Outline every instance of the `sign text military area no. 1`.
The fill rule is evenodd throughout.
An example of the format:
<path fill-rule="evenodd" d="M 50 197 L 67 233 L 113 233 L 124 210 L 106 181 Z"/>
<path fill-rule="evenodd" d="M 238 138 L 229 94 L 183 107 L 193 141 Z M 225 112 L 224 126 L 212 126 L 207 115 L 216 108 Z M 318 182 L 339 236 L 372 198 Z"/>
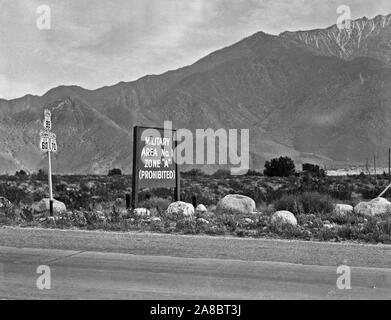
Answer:
<path fill-rule="evenodd" d="M 140 188 L 175 188 L 175 199 L 179 199 L 179 172 L 177 163 L 174 160 L 174 153 L 176 149 L 176 130 L 170 130 L 159 128 L 153 128 L 138 126 L 134 127 L 133 144 L 133 181 L 132 204 L 134 208 L 137 204 L 137 195 Z"/>

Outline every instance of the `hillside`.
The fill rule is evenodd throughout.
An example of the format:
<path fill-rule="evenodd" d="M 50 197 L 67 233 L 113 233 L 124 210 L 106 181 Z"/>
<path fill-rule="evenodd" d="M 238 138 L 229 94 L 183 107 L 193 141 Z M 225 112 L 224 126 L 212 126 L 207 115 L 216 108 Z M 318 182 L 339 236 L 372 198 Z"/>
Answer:
<path fill-rule="evenodd" d="M 133 82 L 124 82 L 95 90 L 88 90 L 75 86 L 63 86 L 52 89 L 42 96 L 28 96 L 8 101 L 0 99 L 0 172 L 12 172 L 21 168 L 33 171 L 46 165 L 38 146 L 40 125 L 44 108 L 51 108 L 60 151 L 54 162 L 54 171 L 60 173 L 105 173 L 114 166 L 130 172 L 131 165 L 132 127 L 137 124 L 162 126 L 164 120 L 172 120 L 175 127 L 192 129 L 215 128 L 250 128 L 251 167 L 262 168 L 264 161 L 274 156 L 289 155 L 298 162 L 309 161 L 327 165 L 346 164 L 361 164 L 374 153 L 389 148 L 391 112 L 391 15 L 375 17 L 371 20 L 364 18 L 352 22 L 352 31 L 340 30 L 335 26 L 322 30 L 286 32 L 276 36 L 259 32 L 231 46 L 215 52 L 189 66 L 155 76 L 147 76 Z M 60 102 L 64 102 L 61 107 L 56 109 Z M 210 171 L 216 167 L 205 167 Z"/>

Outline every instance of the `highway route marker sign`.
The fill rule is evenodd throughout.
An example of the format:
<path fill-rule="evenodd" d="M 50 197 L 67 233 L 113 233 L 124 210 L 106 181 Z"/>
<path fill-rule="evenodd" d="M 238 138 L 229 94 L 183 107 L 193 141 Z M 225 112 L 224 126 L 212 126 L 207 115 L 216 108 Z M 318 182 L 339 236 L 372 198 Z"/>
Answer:
<path fill-rule="evenodd" d="M 51 152 L 57 152 L 58 146 L 57 148 L 56 136 L 51 130 L 52 128 L 51 111 L 46 109 L 44 111 L 44 117 L 43 124 L 44 130 L 40 130 L 40 149 L 43 151 L 48 153 L 48 176 L 49 188 L 50 210 L 50 215 L 53 216 L 53 202 L 52 179 L 51 156 Z"/>

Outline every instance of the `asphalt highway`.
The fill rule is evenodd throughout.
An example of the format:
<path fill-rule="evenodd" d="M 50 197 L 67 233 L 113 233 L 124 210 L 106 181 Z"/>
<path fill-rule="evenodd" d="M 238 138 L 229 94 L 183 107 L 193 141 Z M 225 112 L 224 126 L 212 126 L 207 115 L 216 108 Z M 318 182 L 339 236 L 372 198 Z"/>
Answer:
<path fill-rule="evenodd" d="M 0 298 L 5 299 L 391 299 L 391 246 L 345 244 L 325 244 L 312 242 L 179 236 L 133 233 L 128 234 L 34 229 L 0 228 Z M 349 266 L 351 275 L 351 289 L 340 290 L 337 286 L 338 273 L 337 268 L 342 264 Z M 36 271 L 42 265 L 50 267 L 50 289 L 38 289 L 37 280 L 42 274 Z"/>

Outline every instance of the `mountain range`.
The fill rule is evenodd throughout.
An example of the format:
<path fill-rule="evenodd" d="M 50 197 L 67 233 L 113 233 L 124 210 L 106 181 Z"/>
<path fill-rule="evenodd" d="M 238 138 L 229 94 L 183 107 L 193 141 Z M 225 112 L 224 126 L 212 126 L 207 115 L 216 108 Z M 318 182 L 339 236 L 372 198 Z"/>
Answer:
<path fill-rule="evenodd" d="M 159 75 L 149 75 L 132 82 L 124 82 L 94 90 L 89 90 L 76 86 L 61 86 L 50 90 L 42 96 L 27 95 L 14 100 L 0 100 L 0 173 L 11 173 L 20 169 L 35 171 L 46 166 L 45 157 L 39 149 L 39 132 L 42 128 L 43 109 L 52 109 L 54 131 L 57 136 L 59 150 L 53 161 L 53 172 L 67 174 L 106 174 L 110 168 L 118 167 L 130 174 L 132 163 L 132 130 L 134 125 L 155 126 L 162 127 L 164 120 L 173 120 L 174 127 L 192 129 L 250 129 L 251 169 L 262 169 L 265 161 L 277 156 L 291 156 L 297 163 L 310 162 L 328 166 L 362 165 L 375 154 L 385 154 L 391 143 L 391 16 L 378 16 L 372 19 L 364 18 L 352 21 L 349 29 L 340 29 L 335 25 L 325 29 L 289 32 L 273 35 L 259 32 L 232 45 L 212 53 L 191 65 Z M 217 166 L 203 166 L 206 171 L 216 170 Z"/>

